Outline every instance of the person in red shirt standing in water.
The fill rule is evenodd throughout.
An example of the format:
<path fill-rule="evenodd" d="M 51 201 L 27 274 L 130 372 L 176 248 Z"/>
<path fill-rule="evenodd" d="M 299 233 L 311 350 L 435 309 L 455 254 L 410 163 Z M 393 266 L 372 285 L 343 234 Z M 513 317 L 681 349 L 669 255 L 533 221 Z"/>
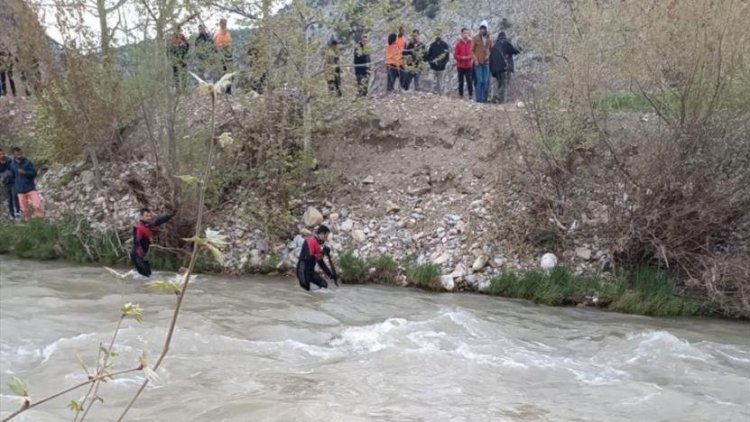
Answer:
<path fill-rule="evenodd" d="M 152 272 L 148 258 L 148 253 L 151 243 L 152 229 L 168 222 L 176 213 L 176 209 L 166 214 L 155 216 L 148 207 L 140 210 L 139 218 L 136 221 L 133 228 L 133 249 L 131 253 L 131 259 L 138 273 L 146 277 L 150 277 Z"/>
<path fill-rule="evenodd" d="M 323 246 L 330 236 L 330 229 L 322 224 L 316 229 L 315 234 L 308 237 L 305 241 L 302 247 L 297 265 L 297 275 L 300 286 L 306 290 L 310 291 L 310 282 L 322 289 L 328 287 L 326 280 L 321 277 L 315 270 L 316 263 L 327 276 L 337 282 L 338 277 L 336 273 L 330 269 L 323 259 L 325 255 L 330 258 L 330 248 Z"/>

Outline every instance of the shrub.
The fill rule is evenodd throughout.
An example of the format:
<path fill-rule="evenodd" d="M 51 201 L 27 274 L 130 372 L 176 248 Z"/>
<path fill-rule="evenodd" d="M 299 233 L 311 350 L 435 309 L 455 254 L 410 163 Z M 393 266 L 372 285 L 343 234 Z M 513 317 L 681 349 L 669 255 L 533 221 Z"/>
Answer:
<path fill-rule="evenodd" d="M 338 268 L 340 280 L 344 283 L 362 283 L 366 281 L 368 272 L 368 267 L 367 263 L 363 258 L 356 256 L 350 251 L 343 251 L 338 258 Z"/>
<path fill-rule="evenodd" d="M 515 174 L 526 212 L 512 224 L 521 224 L 529 234 L 540 224 L 552 221 L 564 228 L 564 241 L 587 238 L 610 250 L 622 267 L 652 266 L 665 269 L 679 287 L 687 284 L 720 307 L 723 314 L 750 317 L 750 214 L 750 132 L 746 123 L 750 118 L 750 65 L 750 45 L 745 41 L 750 9 L 731 2 L 710 3 L 694 0 L 671 2 L 669 6 L 645 12 L 633 2 L 621 2 L 602 7 L 586 1 L 572 0 L 569 8 L 556 9 L 533 26 L 526 27 L 529 42 L 541 53 L 566 59 L 551 62 L 528 113 L 536 131 L 537 143 L 515 144 L 525 158 L 526 171 Z M 676 314 L 678 306 L 662 292 L 654 292 L 664 303 L 639 303 L 636 294 L 629 305 L 648 313 L 659 313 L 664 307 Z M 647 277 L 645 289 L 666 288 L 664 283 Z M 543 245 L 550 239 L 535 234 L 531 240 Z M 664 22 L 661 26 L 643 25 L 654 19 Z M 653 112 L 653 119 L 631 113 Z M 541 0 L 532 7 L 541 7 L 548 0 Z"/>
<path fill-rule="evenodd" d="M 375 270 L 371 278 L 376 282 L 386 284 L 394 284 L 399 270 L 397 262 L 389 255 L 381 255 L 370 262 L 370 266 Z"/>
<path fill-rule="evenodd" d="M 422 264 L 410 263 L 407 267 L 407 276 L 409 281 L 421 288 L 434 291 L 442 291 L 443 288 L 439 280 L 441 273 L 440 267 L 431 263 Z"/>

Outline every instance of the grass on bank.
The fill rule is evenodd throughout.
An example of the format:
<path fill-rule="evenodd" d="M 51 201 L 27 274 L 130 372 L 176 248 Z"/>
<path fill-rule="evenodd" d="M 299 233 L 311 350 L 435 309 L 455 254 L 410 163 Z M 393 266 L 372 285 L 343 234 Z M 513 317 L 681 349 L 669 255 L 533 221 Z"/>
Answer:
<path fill-rule="evenodd" d="M 117 265 L 129 265 L 129 251 L 120 234 L 113 231 L 103 233 L 94 231 L 89 225 L 71 218 L 65 218 L 55 221 L 34 218 L 29 222 L 21 224 L 12 224 L 8 223 L 0 225 L 0 254 L 12 254 L 21 258 L 39 260 L 64 260 L 79 264 L 92 264 L 112 266 Z M 169 251 L 153 247 L 149 254 L 150 266 L 159 271 L 176 271 L 187 262 L 188 255 Z M 208 272 L 217 271 L 217 265 L 207 257 L 200 257 L 196 266 L 200 272 Z"/>
<path fill-rule="evenodd" d="M 693 316 L 714 314 L 713 310 L 705 303 L 695 298 L 677 295 L 675 283 L 662 271 L 648 267 L 644 267 L 609 278 L 593 275 L 576 275 L 567 268 L 560 266 L 548 272 L 542 271 L 531 271 L 520 273 L 508 271 L 493 279 L 487 294 L 513 298 L 520 298 L 547 305 L 576 305 L 582 303 L 590 303 L 596 298 L 595 306 L 618 312 L 655 316 Z"/>

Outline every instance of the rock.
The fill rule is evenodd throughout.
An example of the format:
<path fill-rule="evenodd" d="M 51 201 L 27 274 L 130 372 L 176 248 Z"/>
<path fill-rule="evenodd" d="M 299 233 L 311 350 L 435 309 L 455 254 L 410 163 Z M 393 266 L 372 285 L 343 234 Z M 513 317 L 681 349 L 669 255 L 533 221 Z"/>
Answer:
<path fill-rule="evenodd" d="M 477 285 L 479 280 L 478 276 L 477 276 L 473 274 L 468 274 L 464 279 L 467 285 L 473 288 Z"/>
<path fill-rule="evenodd" d="M 106 202 L 106 198 L 104 197 L 97 197 L 97 198 L 93 200 L 94 204 L 99 205 L 103 204 Z"/>
<path fill-rule="evenodd" d="M 441 265 L 445 263 L 450 260 L 450 255 L 446 254 L 440 254 L 432 260 L 432 263 L 436 265 Z"/>
<path fill-rule="evenodd" d="M 306 227 L 314 227 L 319 225 L 323 223 L 324 219 L 322 214 L 317 209 L 313 207 L 309 207 L 303 215 L 303 221 Z"/>
<path fill-rule="evenodd" d="M 550 253 L 546 253 L 541 257 L 540 262 L 540 266 L 542 269 L 549 270 L 553 268 L 557 265 L 558 261 L 558 259 L 554 254 Z"/>
<path fill-rule="evenodd" d="M 390 200 L 387 200 L 385 204 L 387 214 L 388 213 L 396 213 L 400 211 L 400 207 L 396 204 Z"/>
<path fill-rule="evenodd" d="M 295 236 L 292 242 L 291 242 L 287 245 L 288 249 L 293 250 L 297 249 L 302 247 L 305 241 L 303 236 L 298 234 L 299 235 L 295 235 Z"/>
<path fill-rule="evenodd" d="M 488 280 L 482 280 L 477 286 L 477 290 L 480 292 L 488 292 L 491 286 L 491 282 Z"/>
<path fill-rule="evenodd" d="M 364 184 L 374 184 L 374 180 L 373 176 L 370 175 L 363 179 L 362 182 Z"/>
<path fill-rule="evenodd" d="M 341 223 L 340 228 L 343 232 L 350 232 L 353 228 L 354 224 L 352 220 L 348 219 L 346 220 L 345 220 Z"/>
<path fill-rule="evenodd" d="M 504 266 L 506 262 L 506 259 L 502 257 L 497 257 L 495 258 L 494 258 L 491 264 L 493 268 L 500 268 Z"/>
<path fill-rule="evenodd" d="M 267 240 L 263 238 L 258 238 L 255 243 L 255 247 L 260 251 L 258 252 L 264 253 L 268 251 L 269 247 Z M 296 238 L 295 241 L 296 243 Z"/>
<path fill-rule="evenodd" d="M 404 222 L 404 227 L 408 229 L 412 229 L 416 227 L 416 220 L 412 218 L 410 218 L 405 221 Z"/>
<path fill-rule="evenodd" d="M 600 269 L 603 272 L 612 272 L 613 270 L 613 266 L 612 262 L 610 258 L 607 254 L 603 254 L 599 259 Z"/>
<path fill-rule="evenodd" d="M 444 290 L 449 291 L 453 291 L 455 287 L 455 283 L 453 277 L 449 275 L 444 275 L 440 277 L 440 282 Z"/>
<path fill-rule="evenodd" d="M 575 250 L 575 255 L 579 258 L 584 259 L 582 260 L 588 261 L 590 260 L 592 256 L 592 252 L 590 249 L 583 247 L 577 247 Z"/>
<path fill-rule="evenodd" d="M 332 213 L 329 215 L 329 219 L 334 222 L 339 220 L 340 216 L 338 213 Z"/>
<path fill-rule="evenodd" d="M 472 271 L 477 272 L 483 269 L 487 264 L 490 258 L 486 255 L 479 255 L 475 260 L 472 266 Z"/>
<path fill-rule="evenodd" d="M 416 186 L 409 186 L 407 189 L 407 194 L 414 196 L 418 196 L 423 195 L 430 192 L 432 188 L 428 185 L 418 187 Z"/>
<path fill-rule="evenodd" d="M 366 239 L 366 234 L 361 230 L 354 230 L 352 233 L 352 237 L 354 241 L 360 243 L 364 243 Z"/>
<path fill-rule="evenodd" d="M 95 179 L 95 176 L 93 172 L 89 170 L 87 170 L 82 172 L 80 176 L 81 180 L 81 183 L 87 185 L 93 184 Z"/>
<path fill-rule="evenodd" d="M 459 263 L 450 275 L 454 278 L 462 278 L 466 276 L 469 272 L 467 268 L 463 263 Z"/>

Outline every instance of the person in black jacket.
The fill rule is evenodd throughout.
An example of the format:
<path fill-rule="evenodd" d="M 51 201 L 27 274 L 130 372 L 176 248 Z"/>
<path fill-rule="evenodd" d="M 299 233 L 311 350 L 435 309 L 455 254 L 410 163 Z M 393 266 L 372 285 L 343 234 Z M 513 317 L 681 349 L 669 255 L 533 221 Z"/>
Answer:
<path fill-rule="evenodd" d="M 311 282 L 322 289 L 328 287 L 326 280 L 322 278 L 319 274 L 315 272 L 315 266 L 318 265 L 326 275 L 336 281 L 338 277 L 326 264 L 324 260 L 324 256 L 330 256 L 330 250 L 327 246 L 323 246 L 330 234 L 330 229 L 322 224 L 316 229 L 315 234 L 306 238 L 303 244 L 298 261 L 296 271 L 299 283 L 302 288 L 309 291 Z"/>
<path fill-rule="evenodd" d="M 504 102 L 505 94 L 507 86 L 507 75 L 510 75 L 507 71 L 507 64 L 500 37 L 493 46 L 490 53 L 490 73 L 495 81 L 494 86 L 495 86 L 494 93 L 491 100 L 494 103 L 499 104 Z"/>
<path fill-rule="evenodd" d="M 355 77 L 358 85 L 358 96 L 367 96 L 368 92 L 370 73 L 370 63 L 371 65 L 370 50 L 368 44 L 368 36 L 363 34 L 358 45 L 354 51 L 354 58 L 353 60 Z"/>
<path fill-rule="evenodd" d="M 44 218 L 44 210 L 42 201 L 40 196 L 36 189 L 35 180 L 37 176 L 37 172 L 32 162 L 25 157 L 20 147 L 13 147 L 14 160 L 11 164 L 11 173 L 14 184 L 14 192 L 18 199 L 19 207 L 23 216 L 24 221 L 31 220 L 32 212 L 36 218 Z"/>
<path fill-rule="evenodd" d="M 520 54 L 520 50 L 514 47 L 507 38 L 505 32 L 500 32 L 495 45 L 499 47 L 499 51 L 491 53 L 496 55 L 500 52 L 505 66 L 501 66 L 498 62 L 496 65 L 498 70 L 502 67 L 505 69 L 501 72 L 498 72 L 501 78 L 496 78 L 496 85 L 495 102 L 504 103 L 506 93 L 509 85 L 510 85 L 511 75 L 514 71 L 514 56 Z M 499 55 L 495 59 L 499 62 L 501 57 Z"/>
<path fill-rule="evenodd" d="M 216 51 L 213 40 L 207 32 L 204 24 L 200 24 L 198 28 L 198 34 L 195 39 L 194 44 L 195 48 L 194 49 L 196 62 L 195 65 L 197 72 L 203 79 L 208 80 L 214 79 L 211 74 L 213 69 L 216 67 L 214 63 L 216 55 Z"/>
<path fill-rule="evenodd" d="M 421 42 L 419 31 L 415 29 L 412 34 L 412 38 L 405 48 L 403 55 L 408 73 L 407 77 L 404 82 L 404 90 L 408 90 L 413 82 L 415 91 L 420 91 L 420 80 L 422 69 L 423 61 L 426 54 L 424 43 Z"/>
<path fill-rule="evenodd" d="M 441 34 L 438 34 L 435 39 L 430 45 L 426 58 L 433 73 L 435 82 L 434 85 L 434 91 L 437 95 L 442 94 L 442 83 L 444 74 L 450 55 L 450 46 L 441 38 Z"/>
<path fill-rule="evenodd" d="M 182 32 L 180 26 L 176 26 L 174 32 L 170 37 L 168 50 L 170 58 L 172 62 L 174 83 L 177 90 L 185 90 L 187 86 L 187 56 L 190 46 L 190 45 L 186 37 Z"/>
<path fill-rule="evenodd" d="M 9 215 L 11 220 L 15 219 L 19 214 L 20 208 L 18 198 L 15 192 L 14 185 L 14 180 L 12 172 L 12 160 L 6 156 L 4 150 L 0 147 L 0 184 L 3 188 L 8 204 Z"/>
<path fill-rule="evenodd" d="M 156 216 L 147 208 L 140 209 L 139 217 L 136 221 L 133 227 L 133 249 L 131 253 L 131 259 L 138 273 L 146 277 L 150 277 L 152 272 L 148 258 L 148 254 L 151 242 L 152 229 L 166 223 L 177 213 L 174 209 L 171 213 Z"/>

